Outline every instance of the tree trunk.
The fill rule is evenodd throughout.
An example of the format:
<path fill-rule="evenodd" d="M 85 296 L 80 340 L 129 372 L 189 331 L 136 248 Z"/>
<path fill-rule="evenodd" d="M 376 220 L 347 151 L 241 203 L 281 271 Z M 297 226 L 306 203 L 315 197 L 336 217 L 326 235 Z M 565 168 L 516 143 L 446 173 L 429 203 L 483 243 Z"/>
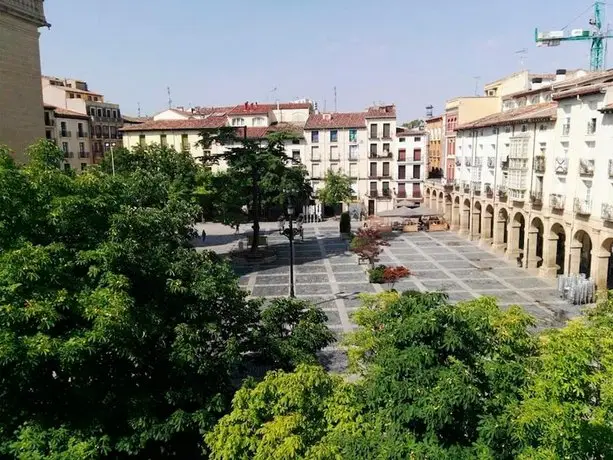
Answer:
<path fill-rule="evenodd" d="M 253 210 L 252 214 L 253 222 L 253 237 L 251 249 L 252 254 L 256 252 L 259 245 L 259 237 L 260 233 L 259 216 L 260 209 L 259 196 L 259 178 L 257 173 L 258 172 L 254 170 L 252 177 L 252 196 Z"/>

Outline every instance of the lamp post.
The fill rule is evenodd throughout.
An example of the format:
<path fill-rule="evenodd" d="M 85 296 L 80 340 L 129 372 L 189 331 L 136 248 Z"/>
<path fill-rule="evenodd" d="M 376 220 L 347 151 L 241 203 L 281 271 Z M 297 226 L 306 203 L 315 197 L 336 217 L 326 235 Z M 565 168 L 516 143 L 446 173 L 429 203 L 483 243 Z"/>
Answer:
<path fill-rule="evenodd" d="M 112 167 L 112 175 L 115 176 L 114 156 L 114 154 L 113 150 L 116 144 L 115 142 L 109 143 L 110 142 L 106 142 L 105 145 L 108 148 L 110 148 L 111 157 Z"/>
<path fill-rule="evenodd" d="M 293 249 L 294 237 L 302 233 L 302 222 L 298 223 L 298 228 L 293 228 L 293 217 L 295 212 L 295 208 L 292 200 L 291 191 L 288 195 L 288 202 L 287 211 L 289 219 L 289 228 L 287 229 L 282 227 L 279 229 L 281 234 L 287 237 L 289 241 L 290 263 L 290 291 L 289 295 L 291 299 L 295 297 L 294 280 L 294 253 Z"/>

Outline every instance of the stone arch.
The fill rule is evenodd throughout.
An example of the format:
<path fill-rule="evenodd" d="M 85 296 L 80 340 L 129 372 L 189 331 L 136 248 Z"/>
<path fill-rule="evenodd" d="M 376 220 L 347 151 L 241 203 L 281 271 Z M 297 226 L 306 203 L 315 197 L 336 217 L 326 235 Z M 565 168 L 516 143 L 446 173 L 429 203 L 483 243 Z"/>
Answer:
<path fill-rule="evenodd" d="M 439 193 L 438 200 L 438 205 L 437 210 L 444 213 L 445 211 L 445 203 L 444 194 L 442 191 Z"/>
<path fill-rule="evenodd" d="M 507 209 L 503 207 L 498 210 L 498 212 L 495 217 L 495 221 L 493 239 L 494 241 L 493 246 L 496 251 L 500 253 L 504 253 L 507 249 L 508 239 L 508 229 L 509 215 Z"/>
<path fill-rule="evenodd" d="M 587 278 L 591 276 L 592 256 L 592 250 L 593 244 L 590 236 L 585 230 L 578 230 L 574 235 L 569 258 L 569 263 L 570 273 L 574 273 L 585 274 Z"/>
<path fill-rule="evenodd" d="M 461 216 L 460 221 L 460 232 L 467 234 L 469 233 L 471 214 L 471 201 L 467 198 L 463 200 Z"/>
<path fill-rule="evenodd" d="M 481 220 L 482 212 L 482 206 L 479 201 L 475 201 L 473 208 L 472 218 L 471 223 L 471 234 L 474 239 L 480 239 L 482 232 L 482 224 Z"/>
<path fill-rule="evenodd" d="M 430 205 L 431 208 L 433 209 L 437 209 L 437 192 L 434 188 L 431 192 Z"/>
<path fill-rule="evenodd" d="M 598 263 L 598 268 L 596 276 L 596 282 L 598 289 L 605 290 L 613 290 L 613 237 L 604 240 L 601 245 Z"/>
<path fill-rule="evenodd" d="M 460 227 L 460 216 L 461 212 L 460 207 L 460 200 L 459 196 L 455 196 L 453 203 L 452 210 L 452 217 L 451 224 L 452 228 L 457 229 L 461 228 Z"/>
<path fill-rule="evenodd" d="M 550 263 L 555 266 L 557 274 L 563 274 L 565 270 L 566 244 L 566 233 L 563 226 L 558 223 L 554 223 L 551 228 L 549 237 L 555 244 L 551 253 L 551 258 Z"/>
<path fill-rule="evenodd" d="M 482 237 L 487 243 L 491 243 L 493 237 L 494 231 L 494 207 L 489 203 L 485 208 L 484 212 L 482 212 L 482 221 L 481 225 L 482 231 Z"/>
<path fill-rule="evenodd" d="M 425 192 L 424 201 L 425 202 L 424 204 L 428 206 L 431 206 L 431 190 L 430 188 L 426 188 Z"/>
<path fill-rule="evenodd" d="M 526 220 L 522 212 L 519 211 L 514 214 L 511 222 L 511 226 L 509 231 L 507 251 L 507 255 L 510 260 L 516 260 L 520 266 L 524 266 L 524 248 L 526 224 Z"/>
<path fill-rule="evenodd" d="M 528 237 L 526 241 L 527 246 L 526 251 L 526 266 L 529 268 L 540 268 L 543 264 L 544 231 L 544 225 L 542 220 L 538 217 L 534 217 L 531 222 L 528 231 Z"/>

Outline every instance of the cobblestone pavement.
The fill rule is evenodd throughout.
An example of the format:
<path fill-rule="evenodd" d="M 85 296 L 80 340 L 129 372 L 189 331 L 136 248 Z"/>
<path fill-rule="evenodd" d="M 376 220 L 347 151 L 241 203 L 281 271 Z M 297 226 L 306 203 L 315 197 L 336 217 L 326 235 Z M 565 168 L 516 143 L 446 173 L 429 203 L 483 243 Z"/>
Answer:
<path fill-rule="evenodd" d="M 397 234 L 380 257 L 380 263 L 388 265 L 406 265 L 415 275 L 396 284 L 396 290 L 445 291 L 453 303 L 486 295 L 496 297 L 502 307 L 519 304 L 538 319 L 541 326 L 555 325 L 560 319 L 571 318 L 579 314 L 579 309 L 559 297 L 554 281 L 538 278 L 452 232 Z M 329 326 L 339 336 L 355 328 L 350 316 L 360 305 L 354 294 L 361 292 L 381 292 L 385 286 L 370 284 L 363 265 L 358 265 L 356 256 L 347 251 L 347 243 L 339 239 L 337 223 L 305 225 L 304 241 L 295 243 L 295 296 L 309 300 L 321 307 L 328 317 Z M 269 243 L 277 251 L 277 259 L 274 263 L 257 266 L 235 266 L 241 285 L 255 296 L 270 298 L 289 295 L 289 245 L 287 239 L 276 232 L 273 224 L 267 226 Z M 214 239 L 206 248 L 226 252 L 241 239 L 237 236 L 229 241 Z M 344 365 L 336 363 L 332 367 Z"/>

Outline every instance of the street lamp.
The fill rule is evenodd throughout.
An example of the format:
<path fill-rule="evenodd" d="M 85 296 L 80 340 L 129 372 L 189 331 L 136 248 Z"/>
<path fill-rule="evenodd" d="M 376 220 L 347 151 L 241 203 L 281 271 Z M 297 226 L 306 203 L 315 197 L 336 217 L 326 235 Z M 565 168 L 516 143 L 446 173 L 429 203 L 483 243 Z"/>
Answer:
<path fill-rule="evenodd" d="M 106 142 L 105 145 L 108 148 L 110 148 L 111 157 L 112 167 L 112 175 L 115 176 L 114 156 L 113 150 L 117 143 L 113 142 L 112 143 Z"/>
<path fill-rule="evenodd" d="M 289 219 L 289 227 L 287 230 L 280 225 L 279 233 L 287 237 L 289 241 L 290 263 L 290 297 L 295 298 L 294 281 L 294 271 L 293 267 L 294 263 L 293 244 L 295 235 L 302 235 L 302 222 L 298 222 L 296 228 L 293 227 L 293 218 L 295 211 L 295 207 L 292 198 L 292 191 L 288 191 L 288 200 L 287 211 Z"/>

